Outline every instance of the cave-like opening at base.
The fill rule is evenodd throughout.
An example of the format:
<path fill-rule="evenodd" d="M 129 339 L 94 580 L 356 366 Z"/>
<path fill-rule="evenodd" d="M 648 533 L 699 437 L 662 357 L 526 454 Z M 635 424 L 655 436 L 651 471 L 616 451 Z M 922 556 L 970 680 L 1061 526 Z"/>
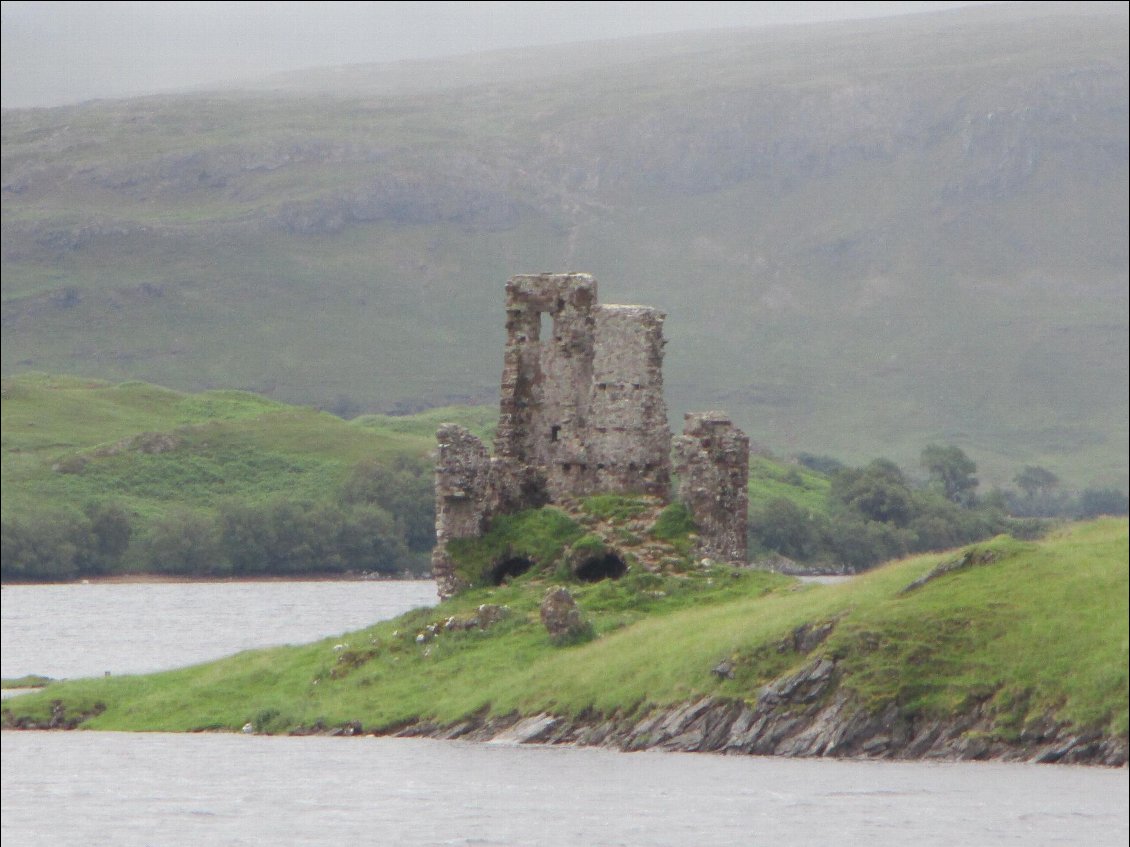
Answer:
<path fill-rule="evenodd" d="M 525 556 L 513 555 L 498 560 L 492 567 L 489 575 L 491 584 L 500 585 L 506 580 L 523 574 L 530 570 L 533 565 L 533 561 Z"/>
<path fill-rule="evenodd" d="M 580 582 L 596 582 L 606 579 L 618 579 L 626 573 L 627 567 L 622 558 L 614 552 L 609 552 L 586 559 L 579 564 L 574 571 L 574 575 Z"/>

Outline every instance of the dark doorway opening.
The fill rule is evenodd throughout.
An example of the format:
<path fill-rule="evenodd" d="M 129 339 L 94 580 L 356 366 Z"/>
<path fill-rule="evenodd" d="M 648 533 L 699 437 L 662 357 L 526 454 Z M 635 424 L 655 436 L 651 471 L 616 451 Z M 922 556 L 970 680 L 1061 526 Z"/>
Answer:
<path fill-rule="evenodd" d="M 627 566 L 620 556 L 612 552 L 608 552 L 603 554 L 586 559 L 579 563 L 574 572 L 575 577 L 581 582 L 596 582 L 606 579 L 618 579 L 626 573 Z"/>
<path fill-rule="evenodd" d="M 501 585 L 505 580 L 522 575 L 531 569 L 533 565 L 532 560 L 524 556 L 507 556 L 497 561 L 493 566 L 490 573 L 490 580 L 493 585 Z"/>

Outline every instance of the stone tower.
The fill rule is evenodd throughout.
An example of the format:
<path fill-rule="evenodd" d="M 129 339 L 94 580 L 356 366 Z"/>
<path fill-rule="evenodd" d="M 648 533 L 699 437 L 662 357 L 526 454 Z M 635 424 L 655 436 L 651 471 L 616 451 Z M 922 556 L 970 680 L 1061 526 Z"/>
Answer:
<path fill-rule="evenodd" d="M 666 500 L 670 490 L 672 441 L 663 394 L 662 370 L 664 313 L 652 307 L 598 304 L 596 279 L 586 273 L 515 275 L 506 284 L 506 344 L 501 385 L 500 413 L 492 458 L 478 439 L 462 427 L 446 424 L 437 432 L 436 509 L 437 544 L 431 561 L 441 597 L 461 590 L 446 548 L 448 540 L 478 536 L 487 529 L 492 516 L 597 493 L 647 494 Z M 682 487 L 696 494 L 686 501 L 701 529 L 702 554 L 718 559 L 745 561 L 745 476 L 748 472 L 748 439 L 719 413 L 709 413 L 680 439 L 682 461 L 691 483 Z M 707 490 L 716 483 L 727 485 L 721 499 L 711 500 Z M 719 510 L 730 506 L 740 510 L 740 518 L 726 519 Z M 744 444 L 745 464 L 739 458 Z"/>
<path fill-rule="evenodd" d="M 502 500 L 527 505 L 598 492 L 633 492 L 666 496 L 670 476 L 670 436 L 662 386 L 663 313 L 646 306 L 598 306 L 596 281 L 588 274 L 544 274 L 512 277 L 506 287 L 507 336 L 495 454 L 504 468 Z"/>

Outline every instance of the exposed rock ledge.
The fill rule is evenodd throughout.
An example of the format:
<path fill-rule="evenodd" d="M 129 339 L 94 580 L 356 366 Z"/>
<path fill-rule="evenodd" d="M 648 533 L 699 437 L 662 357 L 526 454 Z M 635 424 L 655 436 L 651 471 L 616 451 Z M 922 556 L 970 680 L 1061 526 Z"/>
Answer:
<path fill-rule="evenodd" d="M 988 760 L 1127 766 L 1128 739 L 1081 731 L 1049 716 L 1029 723 L 1013 742 L 1001 740 L 992 731 L 992 719 L 983 705 L 957 717 L 942 720 L 906 719 L 893 704 L 875 714 L 860 707 L 838 684 L 840 675 L 834 661 L 819 657 L 800 670 L 767 685 L 754 708 L 741 701 L 711 697 L 634 716 L 584 714 L 572 719 L 542 713 L 534 716 L 474 717 L 454 724 L 414 723 L 381 733 L 394 736 L 468 740 L 504 744 L 558 744 L 605 747 L 626 751 L 654 750 L 804 757 L 842 757 L 883 759 Z"/>
<path fill-rule="evenodd" d="M 320 722 L 293 730 L 292 735 L 425 737 L 446 740 L 456 739 L 499 744 L 549 744 L 602 747 L 626 751 L 651 750 L 782 756 L 958 761 L 982 760 L 1127 766 L 1128 738 L 1079 729 L 1048 715 L 1029 721 L 1013 740 L 1002 740 L 984 703 L 958 716 L 942 719 L 908 719 L 892 704 L 876 712 L 865 709 L 839 684 L 841 675 L 834 660 L 818 656 L 802 668 L 767 685 L 753 708 L 744 701 L 708 696 L 693 702 L 651 710 L 642 715 L 584 713 L 572 718 L 544 713 L 525 717 L 514 714 L 491 717 L 483 713 L 449 725 L 415 721 L 374 731 L 356 720 L 333 726 Z M 55 701 L 50 722 L 14 721 L 5 713 L 4 728 L 29 730 L 74 729 L 101 711 L 100 705 L 85 713 L 68 713 L 62 701 Z"/>

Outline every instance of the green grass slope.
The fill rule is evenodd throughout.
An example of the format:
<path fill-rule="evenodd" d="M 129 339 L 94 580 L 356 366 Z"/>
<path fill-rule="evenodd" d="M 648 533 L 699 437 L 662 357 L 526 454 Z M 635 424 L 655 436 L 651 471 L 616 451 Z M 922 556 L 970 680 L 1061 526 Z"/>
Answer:
<path fill-rule="evenodd" d="M 691 576 L 630 573 L 621 580 L 574 586 L 576 597 L 596 636 L 586 643 L 555 648 L 538 621 L 537 605 L 548 579 L 533 573 L 502 587 L 474 591 L 436 607 L 309 645 L 243 653 L 225 660 L 155 675 L 52 683 L 40 693 L 4 702 L 4 722 L 48 721 L 56 700 L 87 728 L 125 730 L 236 730 L 248 723 L 266 733 L 356 721 L 369 731 L 424 718 L 449 724 L 472 714 L 625 714 L 711 695 L 753 702 L 763 684 L 821 655 L 835 659 L 844 674 L 840 686 L 876 712 L 892 705 L 905 717 L 946 718 L 988 703 L 994 735 L 1007 740 L 1049 713 L 1078 727 L 1125 738 L 1127 731 L 1127 521 L 1106 519 L 1072 526 L 1039 543 L 1019 543 L 1004 536 L 975 549 L 971 567 L 942 575 L 911 591 L 905 588 L 951 557 L 933 555 L 896 562 L 838 586 L 802 585 L 783 577 L 753 571 L 717 569 Z M 799 625 L 836 621 L 832 634 L 808 657 L 781 647 Z M 444 630 L 444 620 L 472 616 L 480 603 L 505 604 L 510 614 L 489 629 Z M 710 672 L 723 659 L 734 667 L 730 680 Z"/>
<path fill-rule="evenodd" d="M 0 477 L 5 493 L 1 509 L 5 521 L 30 519 L 47 514 L 77 514 L 92 502 L 110 502 L 127 511 L 139 540 L 156 523 L 174 514 L 189 512 L 211 514 L 235 507 L 260 507 L 282 499 L 348 509 L 338 502 L 359 468 L 411 462 L 419 471 L 413 502 L 405 504 L 402 519 L 412 518 L 424 536 L 431 521 L 430 468 L 427 464 L 438 426 L 445 422 L 461 423 L 489 444 L 497 421 L 496 406 L 440 407 L 409 416 L 364 415 L 347 422 L 329 413 L 285 404 L 247 392 L 221 390 L 190 394 L 136 381 L 116 384 L 98 380 L 32 373 L 2 380 Z M 750 502 L 753 509 L 783 497 L 809 512 L 824 513 L 829 478 L 806 468 L 755 455 L 751 459 Z M 150 566 L 128 556 L 116 571 L 152 570 Z M 419 538 L 419 554 L 430 540 Z"/>
<path fill-rule="evenodd" d="M 1127 476 L 1127 25 L 1124 5 L 1001 5 L 881 21 L 699 34 L 302 75 L 256 90 L 99 102 L 55 109 L 5 110 L 3 125 L 3 372 L 63 372 L 113 380 L 139 379 L 187 390 L 233 387 L 330 409 L 388 412 L 494 400 L 503 338 L 502 284 L 512 273 L 559 269 L 592 271 L 607 302 L 644 302 L 669 312 L 666 378 L 671 412 L 723 406 L 755 440 L 782 454 L 803 448 L 857 462 L 882 454 L 908 465 L 925 443 L 956 443 L 974 457 L 988 482 L 1006 482 L 1016 465 L 1041 464 L 1073 484 L 1125 487 Z"/>
<path fill-rule="evenodd" d="M 140 516 L 157 516 L 174 506 L 209 507 L 227 498 L 254 500 L 285 494 L 299 498 L 323 499 L 344 480 L 350 468 L 362 460 L 426 455 L 435 441 L 421 433 L 386 429 L 378 422 L 350 423 L 315 409 L 291 406 L 245 392 L 221 391 L 187 394 L 139 382 L 117 384 L 71 377 L 28 375 L 3 380 L 2 428 L 4 511 L 6 516 L 66 505 L 76 506 L 93 497 L 114 497 Z"/>
<path fill-rule="evenodd" d="M 131 572 L 158 572 L 215 576 L 379 570 L 425 569 L 434 538 L 431 454 L 437 421 L 455 421 L 486 435 L 496 414 L 477 408 L 441 408 L 418 417 L 365 416 L 348 422 L 326 412 L 285 404 L 246 392 L 216 391 L 188 394 L 136 381 L 118 384 L 81 378 L 26 374 L 2 380 L 0 479 L 3 485 L 3 579 L 62 579 Z"/>
<path fill-rule="evenodd" d="M 409 415 L 363 415 L 346 422 L 331 414 L 278 402 L 249 392 L 217 390 L 190 394 L 142 382 L 113 383 L 77 377 L 31 373 L 3 379 L 0 412 L 4 515 L 50 506 L 81 503 L 84 497 L 107 494 L 123 498 L 143 514 L 160 513 L 163 504 L 205 505 L 229 495 L 268 496 L 287 490 L 320 496 L 341 481 L 350 466 L 365 459 L 386 460 L 400 455 L 425 456 L 433 449 L 435 432 L 443 422 L 460 423 L 490 445 L 498 415 L 497 406 L 448 406 Z M 750 465 L 750 502 L 753 507 L 783 496 L 813 511 L 822 511 L 829 481 L 824 474 L 755 454 Z M 150 452 L 161 437 L 169 438 L 168 451 Z"/>

